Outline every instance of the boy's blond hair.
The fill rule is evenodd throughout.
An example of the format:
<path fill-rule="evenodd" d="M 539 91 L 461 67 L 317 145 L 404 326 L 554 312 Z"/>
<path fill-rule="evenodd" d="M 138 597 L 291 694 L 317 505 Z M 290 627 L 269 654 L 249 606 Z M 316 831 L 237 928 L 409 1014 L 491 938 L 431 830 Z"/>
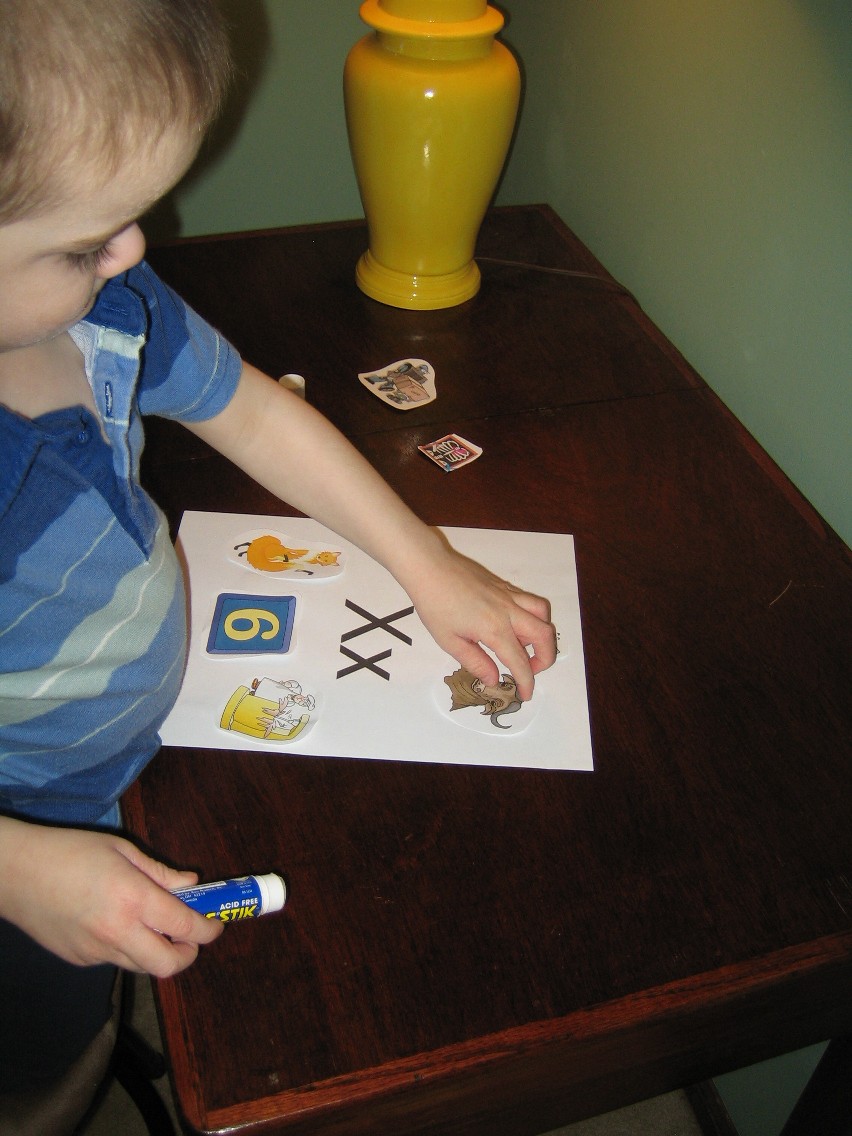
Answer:
<path fill-rule="evenodd" d="M 86 161 L 107 180 L 135 146 L 148 154 L 164 130 L 174 127 L 203 132 L 217 113 L 229 80 L 228 40 L 214 0 L 0 0 L 0 225 L 31 216 L 61 203 L 65 172 Z"/>

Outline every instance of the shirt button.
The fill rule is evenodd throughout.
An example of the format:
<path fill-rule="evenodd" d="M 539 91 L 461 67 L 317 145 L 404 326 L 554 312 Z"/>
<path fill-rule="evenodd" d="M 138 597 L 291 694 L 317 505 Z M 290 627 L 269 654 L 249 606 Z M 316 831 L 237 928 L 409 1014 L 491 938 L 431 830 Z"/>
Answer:
<path fill-rule="evenodd" d="M 77 440 L 78 444 L 83 445 L 87 444 L 90 439 L 90 433 L 88 429 L 84 427 L 77 433 Z"/>

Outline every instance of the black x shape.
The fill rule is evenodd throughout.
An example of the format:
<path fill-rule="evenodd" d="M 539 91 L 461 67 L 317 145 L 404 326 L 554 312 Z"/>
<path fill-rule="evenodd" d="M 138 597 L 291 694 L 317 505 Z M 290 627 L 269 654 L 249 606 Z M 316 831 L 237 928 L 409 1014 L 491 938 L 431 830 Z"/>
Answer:
<path fill-rule="evenodd" d="M 385 617 L 377 617 L 347 599 L 344 605 L 368 621 L 366 624 L 343 634 L 340 639 L 342 643 L 374 629 L 382 628 L 408 645 L 412 645 L 412 639 L 394 627 L 389 625 L 394 622 L 413 613 L 415 609 L 411 606 Z"/>
<path fill-rule="evenodd" d="M 387 680 L 390 680 L 390 674 L 374 664 L 391 656 L 392 650 L 388 649 L 367 659 L 363 658 L 353 651 L 345 647 L 341 643 L 340 652 L 355 661 L 354 665 L 337 671 L 337 679 L 344 677 L 361 669 L 368 669 Z"/>

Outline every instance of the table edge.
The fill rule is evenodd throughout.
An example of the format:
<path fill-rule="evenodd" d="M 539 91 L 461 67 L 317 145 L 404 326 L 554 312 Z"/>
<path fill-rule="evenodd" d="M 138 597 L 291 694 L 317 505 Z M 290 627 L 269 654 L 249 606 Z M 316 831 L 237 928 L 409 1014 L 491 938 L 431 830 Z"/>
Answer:
<path fill-rule="evenodd" d="M 608 1047 L 621 1036 L 626 1054 L 644 1050 L 643 1038 L 663 1030 L 668 1040 L 669 1052 L 653 1051 L 655 1065 L 663 1061 L 661 1092 L 726 1071 L 725 1067 L 708 1071 L 697 1053 L 684 1051 L 682 1030 L 707 1045 L 705 1029 L 725 1013 L 734 1026 L 736 1013 L 763 1001 L 784 1002 L 782 1018 L 764 1057 L 823 1040 L 804 1024 L 816 988 L 829 981 L 840 1024 L 848 1030 L 852 1022 L 842 1010 L 844 980 L 852 1000 L 852 932 L 843 932 L 585 1008 L 560 1017 L 527 1024 L 289 1090 L 238 1105 L 206 1111 L 196 1085 L 180 1084 L 178 1094 L 187 1121 L 200 1132 L 240 1131 L 259 1132 L 272 1123 L 283 1132 L 307 1122 L 324 1125 L 350 1109 L 359 1109 L 372 1100 L 386 1100 L 403 1109 L 406 1096 L 422 1097 L 441 1083 L 464 1098 L 466 1087 L 484 1072 L 494 1083 L 496 1065 L 504 1066 L 503 1078 L 508 1081 L 527 1060 L 561 1069 L 562 1089 L 570 1095 L 573 1051 L 605 1036 Z M 180 1000 L 169 981 L 158 983 L 158 995 L 173 1013 L 178 1012 Z M 600 1081 L 623 1071 L 617 1063 L 607 1064 L 598 1047 L 593 1055 Z M 732 1041 L 726 1067 L 737 1068 L 736 1041 Z M 695 1074 L 684 1081 L 681 1069 L 697 1062 Z M 631 1080 L 636 1071 L 631 1061 Z"/>

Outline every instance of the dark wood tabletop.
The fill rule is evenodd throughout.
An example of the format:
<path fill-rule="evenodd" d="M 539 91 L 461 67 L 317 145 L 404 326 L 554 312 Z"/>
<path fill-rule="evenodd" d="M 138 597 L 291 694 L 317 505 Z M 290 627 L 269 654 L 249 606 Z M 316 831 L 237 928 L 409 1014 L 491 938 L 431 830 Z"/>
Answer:
<path fill-rule="evenodd" d="M 350 760 L 202 749 L 163 749 L 123 801 L 129 828 L 160 857 L 212 879 L 254 871 L 283 871 L 291 893 L 283 913 L 229 930 L 179 977 L 158 984 L 158 999 L 175 1091 L 191 1128 L 249 1133 L 516 1136 L 535 1133 L 852 1030 L 852 765 L 850 761 L 852 569 L 848 550 L 626 293 L 547 207 L 531 206 L 490 212 L 479 239 L 483 288 L 474 300 L 443 312 L 407 312 L 376 304 L 356 290 L 353 267 L 367 240 L 363 225 L 351 223 L 192 240 L 150 251 L 152 265 L 254 363 L 271 374 L 302 373 L 309 400 L 335 422 L 430 524 L 568 532 L 575 536 L 595 770 L 583 773 Z M 150 422 L 143 478 L 176 527 L 183 509 L 293 514 L 179 426 Z M 356 374 L 410 356 L 428 359 L 438 372 L 438 400 L 403 414 L 365 392 Z M 485 451 L 469 468 L 446 476 L 415 448 L 453 430 Z"/>

